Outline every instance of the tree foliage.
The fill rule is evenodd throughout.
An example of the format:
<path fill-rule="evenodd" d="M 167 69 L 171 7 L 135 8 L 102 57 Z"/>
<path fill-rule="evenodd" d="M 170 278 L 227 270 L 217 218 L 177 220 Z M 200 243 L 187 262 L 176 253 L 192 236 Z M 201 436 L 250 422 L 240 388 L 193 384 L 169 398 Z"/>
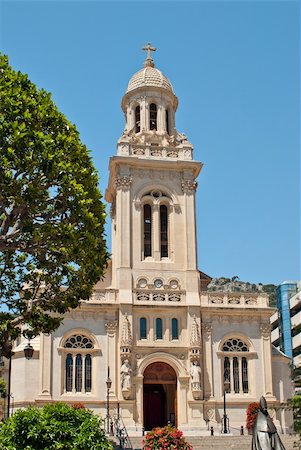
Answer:
<path fill-rule="evenodd" d="M 294 425 L 294 430 L 299 436 L 299 440 L 295 443 L 295 447 L 301 450 L 301 395 L 296 395 L 291 399 L 291 404 L 293 409 Z"/>
<path fill-rule="evenodd" d="M 7 57 L 0 54 L 0 310 L 1 337 L 4 342 L 10 333 L 14 338 L 19 331 L 15 324 L 26 323 L 36 332 L 51 332 L 62 322 L 58 316 L 79 305 L 79 301 L 88 299 L 93 286 L 102 275 L 108 257 L 103 236 L 105 215 L 100 193 L 97 186 L 98 178 L 87 149 L 80 141 L 78 131 L 57 108 L 46 91 L 40 90 L 28 79 L 27 75 L 15 71 L 10 67 Z"/>
<path fill-rule="evenodd" d="M 7 388 L 5 380 L 1 377 L 0 378 L 0 397 L 2 398 L 6 398 L 7 392 Z"/>
<path fill-rule="evenodd" d="M 50 450 L 113 450 L 111 443 L 106 438 L 104 431 L 101 427 L 102 421 L 89 410 L 85 409 L 76 409 L 64 403 L 57 403 L 55 404 L 49 404 L 40 409 L 35 407 L 31 407 L 24 410 L 17 410 L 13 416 L 6 420 L 0 429 L 0 447 L 7 450 L 35 450 L 39 449 Z"/>

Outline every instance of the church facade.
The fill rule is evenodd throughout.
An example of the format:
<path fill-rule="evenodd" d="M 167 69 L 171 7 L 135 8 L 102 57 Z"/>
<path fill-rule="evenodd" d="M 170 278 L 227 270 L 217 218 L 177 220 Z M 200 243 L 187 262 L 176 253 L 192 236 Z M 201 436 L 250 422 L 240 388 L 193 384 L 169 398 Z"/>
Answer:
<path fill-rule="evenodd" d="M 80 402 L 106 418 L 108 405 L 111 417 L 119 413 L 130 435 L 141 435 L 142 431 L 171 422 L 186 433 L 207 433 L 210 426 L 221 431 L 225 392 L 230 431 L 238 433 L 241 425 L 245 426 L 247 405 L 265 395 L 270 413 L 283 432 L 288 432 L 292 425 L 289 413 L 282 406 L 291 395 L 289 376 L 289 359 L 271 346 L 270 317 L 274 310 L 269 307 L 267 295 L 260 293 L 223 293 L 206 291 L 197 264 L 197 241 L 195 195 L 202 164 L 194 159 L 192 145 L 184 134 L 177 132 L 175 119 L 178 101 L 170 82 L 155 66 L 151 54 L 154 49 L 148 44 L 145 65 L 130 80 L 121 105 L 126 119 L 125 129 L 117 144 L 117 154 L 110 159 L 110 175 L 105 199 L 111 204 L 112 236 L 112 257 L 105 278 L 96 285 L 90 300 L 66 315 L 63 324 L 51 336 L 41 335 L 30 341 L 35 350 L 33 360 L 26 360 L 22 352 L 26 342 L 18 342 L 12 362 L 12 393 L 15 408 L 55 401 Z M 109 375 L 112 382 L 108 395 L 106 382 Z"/>

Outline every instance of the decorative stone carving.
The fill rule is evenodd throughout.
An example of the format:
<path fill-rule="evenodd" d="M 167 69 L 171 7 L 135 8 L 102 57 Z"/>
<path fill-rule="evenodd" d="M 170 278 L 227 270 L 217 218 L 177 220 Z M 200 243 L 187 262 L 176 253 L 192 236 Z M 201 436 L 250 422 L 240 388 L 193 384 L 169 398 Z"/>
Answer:
<path fill-rule="evenodd" d="M 183 193 L 185 193 L 189 195 L 193 194 L 196 190 L 198 185 L 196 180 L 183 179 L 181 183 L 181 185 Z"/>
<path fill-rule="evenodd" d="M 121 346 L 122 348 L 127 347 L 131 347 L 133 343 L 132 339 L 131 326 L 126 312 L 124 318 L 123 322 L 121 340 Z"/>
<path fill-rule="evenodd" d="M 211 334 L 212 332 L 212 327 L 211 323 L 204 322 L 202 325 L 202 327 L 203 331 L 207 334 Z"/>
<path fill-rule="evenodd" d="M 184 157 L 188 159 L 192 159 L 192 150 L 190 149 L 185 149 L 184 153 Z"/>
<path fill-rule="evenodd" d="M 197 363 L 198 366 L 199 364 L 200 357 L 201 351 L 201 340 L 199 326 L 196 319 L 196 317 L 194 314 L 193 320 L 192 327 L 191 325 L 190 340 L 190 359 L 192 363 Z"/>
<path fill-rule="evenodd" d="M 121 189 L 125 190 L 129 189 L 132 182 L 132 176 L 117 176 L 115 179 L 115 185 L 117 189 Z"/>
<path fill-rule="evenodd" d="M 224 299 L 223 296 L 222 296 L 218 294 L 210 294 L 209 297 L 209 303 L 217 304 L 221 304 L 224 303 Z"/>
<path fill-rule="evenodd" d="M 200 335 L 199 326 L 196 320 L 196 316 L 194 314 L 193 321 L 191 328 L 190 341 L 190 346 L 193 347 L 197 347 L 201 345 L 201 340 Z"/>
<path fill-rule="evenodd" d="M 153 301 L 165 301 L 165 294 L 155 293 L 157 294 L 153 294 Z"/>
<path fill-rule="evenodd" d="M 178 204 L 174 204 L 174 210 L 177 214 L 181 213 L 181 206 Z"/>
<path fill-rule="evenodd" d="M 94 301 L 103 301 L 107 298 L 106 297 L 105 291 L 97 292 L 98 291 L 92 293 L 92 295 L 91 300 Z"/>
<path fill-rule="evenodd" d="M 131 394 L 132 384 L 132 369 L 130 363 L 128 359 L 125 359 L 121 367 L 120 373 L 121 385 L 122 392 L 125 399 L 129 398 Z"/>
<path fill-rule="evenodd" d="M 254 305 L 257 304 L 257 297 L 255 296 L 249 296 L 245 297 L 245 303 L 248 304 Z"/>
<path fill-rule="evenodd" d="M 175 302 L 175 301 L 177 302 L 181 301 L 181 294 L 177 293 L 171 293 L 173 294 L 168 294 L 168 301 Z"/>
<path fill-rule="evenodd" d="M 204 418 L 206 422 L 213 421 L 215 418 L 215 412 L 214 408 L 210 407 L 206 407 L 204 411 Z"/>
<path fill-rule="evenodd" d="M 142 207 L 142 205 L 141 201 L 138 200 L 134 202 L 135 209 L 138 211 L 141 211 Z"/>
<path fill-rule="evenodd" d="M 105 327 L 107 334 L 115 334 L 117 330 L 117 321 L 108 321 L 105 323 Z"/>
<path fill-rule="evenodd" d="M 133 149 L 132 152 L 133 155 L 137 155 L 140 156 L 145 155 L 145 149 L 139 148 L 135 149 Z"/>
<path fill-rule="evenodd" d="M 276 417 L 276 410 L 274 408 L 270 407 L 269 409 L 268 407 L 268 412 L 270 416 L 274 421 Z"/>
<path fill-rule="evenodd" d="M 109 211 L 111 219 L 114 219 L 116 214 L 116 204 L 115 199 L 112 203 L 110 209 L 110 213 Z"/>
<path fill-rule="evenodd" d="M 141 292 L 142 293 L 137 293 L 137 300 L 142 301 L 149 301 L 150 299 L 150 295 L 149 293 Z"/>
<path fill-rule="evenodd" d="M 162 157 L 162 150 L 160 149 L 155 149 L 150 151 L 151 156 L 160 157 Z"/>
<path fill-rule="evenodd" d="M 228 304 L 240 304 L 241 302 L 241 297 L 239 296 L 230 296 L 232 297 L 228 297 Z"/>
<path fill-rule="evenodd" d="M 191 363 L 190 376 L 191 374 L 191 389 L 194 399 L 199 399 L 201 395 L 201 369 L 198 361 L 195 361 Z"/>
<path fill-rule="evenodd" d="M 178 152 L 174 150 L 170 151 L 167 152 L 167 157 L 172 158 L 178 158 Z"/>
<path fill-rule="evenodd" d="M 260 330 L 262 337 L 266 339 L 270 337 L 271 331 L 271 325 L 269 323 L 265 323 L 260 325 Z"/>

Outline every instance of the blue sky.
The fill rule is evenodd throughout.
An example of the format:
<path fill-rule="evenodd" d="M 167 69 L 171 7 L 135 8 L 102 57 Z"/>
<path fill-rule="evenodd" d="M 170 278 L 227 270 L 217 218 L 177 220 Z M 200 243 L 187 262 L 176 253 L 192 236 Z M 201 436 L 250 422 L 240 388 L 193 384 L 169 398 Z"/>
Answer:
<path fill-rule="evenodd" d="M 8 55 L 12 66 L 26 73 L 34 83 L 52 93 L 57 106 L 78 128 L 82 140 L 90 150 L 100 176 L 100 187 L 103 194 L 107 185 L 109 157 L 116 153 L 116 143 L 125 125 L 120 103 L 130 77 L 143 66 L 144 56 L 141 47 L 149 41 L 158 48 L 154 56 L 155 64 L 171 81 L 179 101 L 176 123 L 177 129 L 185 133 L 194 145 L 194 158 L 205 163 L 199 178 L 197 200 L 198 260 L 200 269 L 212 276 L 237 276 L 246 281 L 278 284 L 287 279 L 300 279 L 300 194 L 299 35 L 299 1 L 162 1 L 158 2 L 48 1 L 2 1 L 0 5 L 1 21 L 0 50 Z"/>

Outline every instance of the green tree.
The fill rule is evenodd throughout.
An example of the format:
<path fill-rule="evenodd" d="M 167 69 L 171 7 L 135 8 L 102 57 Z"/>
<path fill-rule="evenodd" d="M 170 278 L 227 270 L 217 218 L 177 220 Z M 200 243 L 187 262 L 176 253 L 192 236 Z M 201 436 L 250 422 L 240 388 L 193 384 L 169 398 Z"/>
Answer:
<path fill-rule="evenodd" d="M 104 236 L 105 211 L 97 185 L 98 178 L 87 149 L 80 141 L 78 131 L 57 108 L 46 91 L 40 90 L 28 79 L 27 75 L 17 72 L 10 67 L 7 57 L 0 54 L 0 311 L 0 336 L 2 343 L 2 354 L 9 355 L 8 337 L 15 338 L 20 329 L 20 324 L 26 323 L 37 333 L 42 331 L 48 333 L 57 328 L 61 322 L 60 315 L 79 305 L 80 300 L 87 300 L 91 294 L 92 287 L 102 276 L 108 256 Z"/>
<path fill-rule="evenodd" d="M 5 380 L 1 377 L 0 378 L 0 397 L 2 398 L 6 398 L 7 393 L 7 389 Z"/>
<path fill-rule="evenodd" d="M 73 408 L 65 403 L 58 403 L 54 404 L 49 404 L 40 409 L 35 407 L 30 407 L 24 410 L 17 410 L 13 416 L 6 420 L 0 429 L 0 448 L 8 450 L 37 450 L 41 449 L 46 450 L 113 450 L 112 444 L 107 439 L 105 435 L 100 417 L 94 415 L 90 410 Z"/>
<path fill-rule="evenodd" d="M 291 403 L 293 408 L 294 424 L 294 429 L 297 434 L 299 434 L 299 440 L 300 441 L 296 442 L 296 447 L 301 450 L 301 395 L 296 395 L 292 398 Z"/>

